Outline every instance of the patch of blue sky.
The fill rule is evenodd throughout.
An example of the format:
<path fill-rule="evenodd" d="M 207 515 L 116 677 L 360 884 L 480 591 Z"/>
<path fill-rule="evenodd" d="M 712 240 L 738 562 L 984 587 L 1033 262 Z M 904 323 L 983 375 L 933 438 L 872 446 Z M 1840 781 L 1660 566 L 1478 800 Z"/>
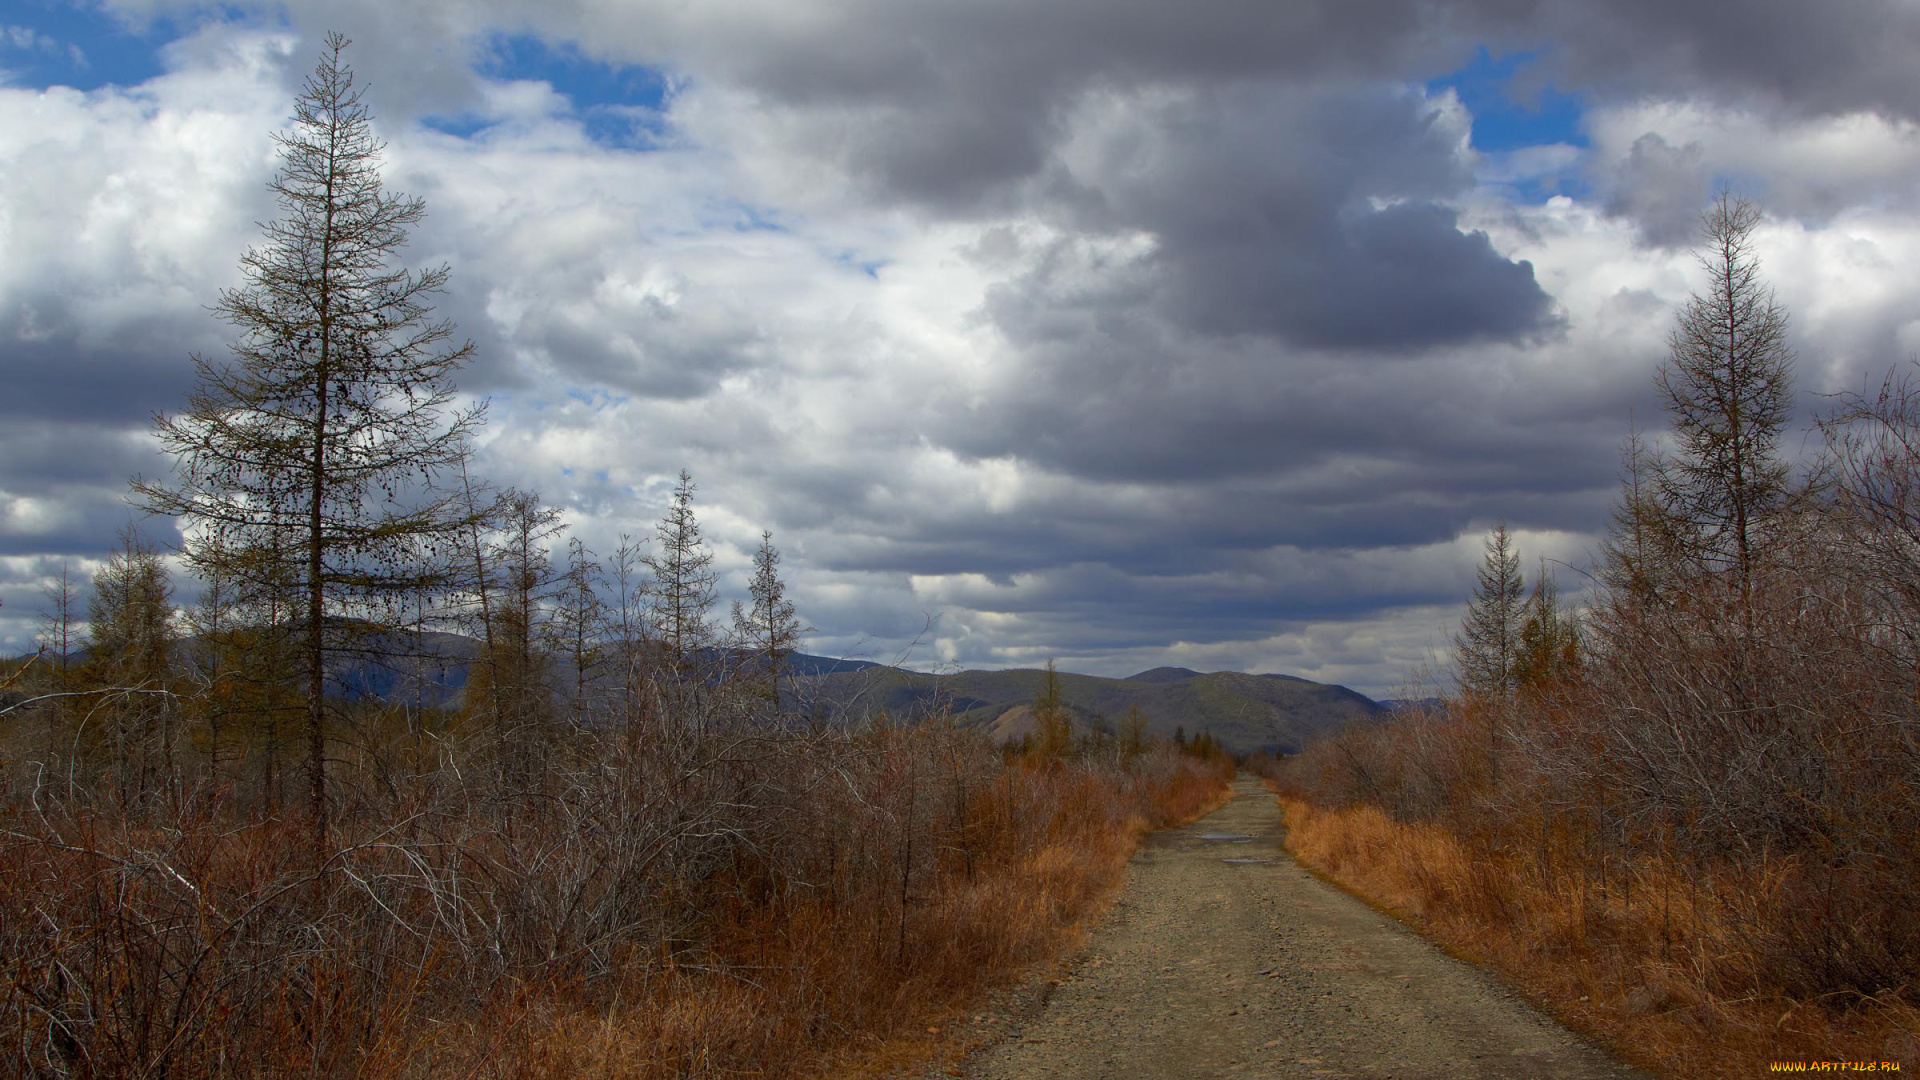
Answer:
<path fill-rule="evenodd" d="M 1537 78 L 1538 72 L 1530 68 L 1539 53 L 1522 51 L 1493 56 L 1483 45 L 1468 65 L 1426 84 L 1429 94 L 1452 90 L 1472 116 L 1472 145 L 1482 156 L 1481 182 L 1508 188 L 1517 198 L 1538 202 L 1557 194 L 1581 197 L 1589 188 L 1577 170 L 1580 153 L 1590 145 L 1584 126 L 1586 95 L 1564 91 Z"/>
<path fill-rule="evenodd" d="M 853 253 L 842 253 L 835 256 L 834 261 L 838 264 L 856 270 L 864 276 L 877 280 L 880 271 L 890 265 L 890 260 L 884 260 L 862 259 Z"/>
<path fill-rule="evenodd" d="M 893 260 L 873 257 L 868 253 L 848 248 L 831 247 L 818 248 L 820 256 L 839 267 L 856 272 L 869 278 L 877 279 L 881 271 L 892 265 Z"/>
<path fill-rule="evenodd" d="M 1537 52 L 1523 51 L 1494 56 L 1482 45 L 1473 60 L 1459 70 L 1428 82 L 1429 93 L 1452 89 L 1473 116 L 1472 143 L 1477 150 L 1491 153 L 1552 144 L 1586 147 L 1588 142 L 1583 126 L 1585 95 L 1563 92 L 1551 84 L 1535 82 L 1527 68 L 1538 56 Z"/>
<path fill-rule="evenodd" d="M 732 229 L 737 232 L 786 232 L 791 231 L 787 225 L 773 216 L 770 210 L 753 206 L 743 202 L 728 202 Z"/>
<path fill-rule="evenodd" d="M 666 71 L 643 65 L 619 64 L 587 57 L 576 45 L 552 43 L 530 34 L 495 34 L 481 43 L 477 51 L 475 73 L 494 81 L 542 81 L 571 103 L 574 115 L 587 137 L 599 145 L 632 150 L 649 149 L 659 143 L 665 127 L 663 119 L 674 85 Z M 491 118 L 476 114 L 466 113 L 429 117 L 424 121 L 430 128 L 468 139 L 492 124 Z"/>
<path fill-rule="evenodd" d="M 134 86 L 162 73 L 161 48 L 183 34 L 183 28 L 164 18 L 136 27 L 83 0 L 13 0 L 0 15 L 0 67 L 11 84 L 40 90 L 59 85 L 89 91 L 109 85 Z"/>

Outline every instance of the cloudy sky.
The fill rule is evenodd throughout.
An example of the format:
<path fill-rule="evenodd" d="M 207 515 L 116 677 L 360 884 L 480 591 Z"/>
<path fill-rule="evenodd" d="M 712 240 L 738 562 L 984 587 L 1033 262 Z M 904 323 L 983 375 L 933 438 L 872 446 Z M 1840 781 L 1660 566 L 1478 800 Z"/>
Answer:
<path fill-rule="evenodd" d="M 913 641 L 917 667 L 1036 665 L 1115 675 L 1159 664 L 1285 672 L 1389 694 L 1414 667 L 1444 657 L 1487 528 L 1509 520 L 1528 559 L 1559 559 L 1571 590 L 1604 522 L 1629 421 L 1663 424 L 1652 381 L 1675 310 L 1705 280 L 1690 251 L 1699 209 L 1724 185 L 1765 206 L 1759 253 L 1792 322 L 1804 416 L 1920 352 L 1919 6 L 1910 0 L 1653 2 L 1228 0 L 474 0 L 470 3 L 12 0 L 0 20 L 0 650 L 27 648 L 45 583 L 64 561 L 85 576 L 128 520 L 126 480 L 166 470 L 148 435 L 153 414 L 181 405 L 194 352 L 219 354 L 229 334 L 207 311 L 271 215 L 272 141 L 327 29 L 342 30 L 386 142 L 388 185 L 428 201 L 406 261 L 452 267 L 441 309 L 478 348 L 461 389 L 492 402 L 480 460 L 495 481 L 539 490 L 596 550 L 652 528 L 678 470 L 688 468 L 728 592 L 738 594 L 759 529 L 772 529 L 818 652 L 892 660 Z"/>

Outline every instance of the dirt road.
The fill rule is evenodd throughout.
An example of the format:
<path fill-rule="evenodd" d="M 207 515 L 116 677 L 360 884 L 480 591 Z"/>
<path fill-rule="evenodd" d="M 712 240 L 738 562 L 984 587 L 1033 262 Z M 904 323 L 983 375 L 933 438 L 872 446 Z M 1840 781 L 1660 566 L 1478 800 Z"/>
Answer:
<path fill-rule="evenodd" d="M 1192 826 L 1151 836 L 1133 864 L 1125 891 L 1056 985 L 976 1027 L 998 1035 L 959 1064 L 931 1074 L 990 1080 L 1076 1080 L 1083 1077 L 1158 1080 L 1217 1077 L 1516 1078 L 1641 1078 L 1530 1008 L 1491 976 L 1449 957 L 1400 925 L 1305 873 L 1280 848 L 1281 811 L 1255 781 L 1241 779 L 1230 804 Z"/>

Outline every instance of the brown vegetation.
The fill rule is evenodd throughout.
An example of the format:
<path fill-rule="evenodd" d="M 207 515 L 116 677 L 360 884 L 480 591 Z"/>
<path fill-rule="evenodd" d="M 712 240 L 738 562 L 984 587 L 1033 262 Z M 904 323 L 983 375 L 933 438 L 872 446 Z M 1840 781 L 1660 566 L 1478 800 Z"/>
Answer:
<path fill-rule="evenodd" d="M 553 565 L 563 517 L 530 492 L 494 493 L 466 471 L 479 412 L 455 410 L 451 376 L 469 352 L 426 307 L 447 269 L 410 273 L 391 264 L 423 204 L 384 192 L 370 118 L 333 34 L 297 108 L 274 188 L 284 212 L 217 309 L 240 333 L 228 362 L 195 358 L 200 380 L 185 412 L 156 426 L 177 464 L 171 480 L 135 484 L 145 506 L 179 518 L 186 564 L 204 585 L 192 612 L 176 612 L 167 564 L 131 532 L 96 580 L 84 654 L 75 641 L 70 582 L 50 590 L 46 662 L 3 673 L 0 707 L 0 1069 L 32 1077 L 784 1077 L 837 1069 L 1057 946 L 1107 891 L 1141 828 L 1193 815 L 1224 792 L 1226 762 L 1166 747 L 1061 738 L 1022 756 L 941 719 L 902 729 L 812 709 L 780 687 L 801 628 L 767 532 L 731 639 L 710 618 L 718 584 L 684 471 L 650 549 L 623 536 L 608 568 L 576 537 Z"/>
<path fill-rule="evenodd" d="M 1765 1059 L 1892 1060 L 1920 1049 L 1920 718 L 1911 630 L 1920 616 L 1894 587 L 1879 587 L 1853 544 L 1868 527 L 1842 497 L 1773 516 L 1767 544 L 1748 581 L 1687 574 L 1649 590 L 1607 589 L 1587 614 L 1579 662 L 1503 696 L 1463 695 L 1442 712 L 1407 714 L 1388 726 L 1349 730 L 1270 770 L 1286 794 L 1299 855 L 1369 897 L 1413 916 L 1448 943 L 1491 960 L 1650 1067 L 1675 1075 L 1746 1075 Z"/>
<path fill-rule="evenodd" d="M 1797 996 L 1749 980 L 1744 994 L 1728 984 L 1767 966 L 1755 947 L 1753 910 L 1790 901 L 1789 874 L 1777 868 L 1769 874 L 1726 868 L 1706 879 L 1675 862 L 1616 855 L 1603 865 L 1583 858 L 1582 837 L 1552 829 L 1545 845 L 1526 850 L 1514 834 L 1467 836 L 1434 822 L 1402 821 L 1367 803 L 1332 810 L 1292 797 L 1281 799 L 1287 811 L 1289 848 L 1300 860 L 1362 897 L 1408 920 L 1458 955 L 1493 965 L 1570 1025 L 1588 1032 L 1656 1075 L 1745 1078 L 1772 1060 L 1915 1061 L 1920 1018 L 1911 995 L 1897 989 L 1876 994 Z"/>
<path fill-rule="evenodd" d="M 1301 857 L 1369 897 L 1413 916 L 1450 943 L 1495 962 L 1652 1068 L 1676 1075 L 1745 1075 L 1764 1059 L 1911 1060 L 1920 1041 L 1920 711 L 1912 694 L 1916 665 L 1903 640 L 1917 613 L 1867 585 L 1834 520 L 1845 504 L 1775 519 L 1774 543 L 1743 590 L 1702 578 L 1644 595 L 1611 591 L 1589 612 L 1580 666 L 1502 697 L 1466 695 L 1440 714 L 1408 714 L 1389 726 L 1348 731 L 1275 768 Z"/>
<path fill-rule="evenodd" d="M 968 732 L 937 724 L 853 733 L 736 726 L 704 736 L 574 728 L 535 789 L 512 790 L 485 758 L 515 741 L 442 735 L 427 767 L 339 768 L 334 783 L 355 788 L 355 805 L 337 815 L 338 848 L 317 876 L 305 861 L 302 819 L 243 812 L 233 781 L 196 760 L 175 803 L 135 807 L 109 787 L 49 782 L 45 761 L 14 761 L 0 818 L 0 1024 L 9 1071 L 38 1076 L 786 1076 L 813 1073 L 911 1031 L 1060 944 L 1110 886 L 1141 828 L 1195 815 L 1220 796 L 1222 766 L 1161 748 L 1133 759 L 1013 760 Z"/>
<path fill-rule="evenodd" d="M 1920 591 L 1920 388 L 1895 376 L 1873 397 L 1847 397 L 1821 425 L 1827 452 L 1794 484 L 1776 446 L 1792 402 L 1784 315 L 1755 276 L 1748 236 L 1760 213 L 1724 196 L 1706 216 L 1704 262 L 1714 286 L 1682 312 L 1662 380 L 1674 426 L 1665 457 L 1630 441 L 1622 495 L 1585 612 L 1563 612 L 1546 576 L 1524 609 L 1484 574 L 1466 625 L 1494 622 L 1550 644 L 1506 678 L 1469 678 L 1447 709 L 1345 733 L 1269 769 L 1289 803 L 1294 844 L 1304 859 L 1377 901 L 1407 913 L 1459 948 L 1486 957 L 1657 1071 L 1675 1075 L 1746 1076 L 1771 1059 L 1882 1061 L 1920 1056 Z"/>

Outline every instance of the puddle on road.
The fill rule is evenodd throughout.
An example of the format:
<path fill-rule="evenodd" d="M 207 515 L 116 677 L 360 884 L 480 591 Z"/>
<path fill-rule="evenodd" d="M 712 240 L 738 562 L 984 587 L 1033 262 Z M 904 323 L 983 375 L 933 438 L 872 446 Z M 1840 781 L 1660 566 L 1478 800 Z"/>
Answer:
<path fill-rule="evenodd" d="M 1269 858 L 1224 858 L 1222 862 L 1233 865 L 1264 865 L 1273 863 L 1276 860 Z"/>
<path fill-rule="evenodd" d="M 1199 839 L 1205 841 L 1229 841 L 1239 843 L 1251 842 L 1253 838 L 1251 835 L 1214 832 L 1201 835 Z"/>

